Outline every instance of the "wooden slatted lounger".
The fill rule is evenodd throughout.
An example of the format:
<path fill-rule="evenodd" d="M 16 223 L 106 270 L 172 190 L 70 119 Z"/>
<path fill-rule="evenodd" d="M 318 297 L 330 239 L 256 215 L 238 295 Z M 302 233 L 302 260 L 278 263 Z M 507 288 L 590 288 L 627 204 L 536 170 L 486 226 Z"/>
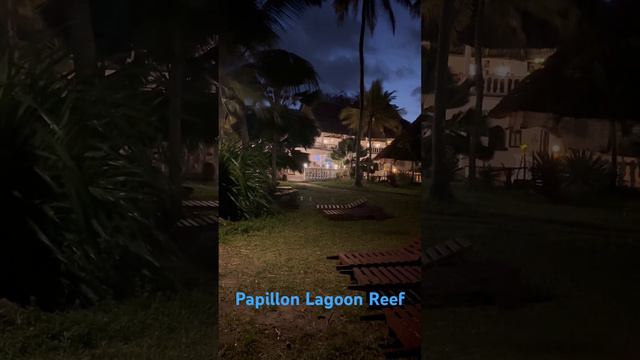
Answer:
<path fill-rule="evenodd" d="M 371 290 L 402 289 L 419 288 L 421 281 L 421 268 L 418 266 L 382 266 L 378 267 L 354 267 L 352 275 L 352 284 L 348 286 L 348 289 L 355 290 L 367 291 Z"/>
<path fill-rule="evenodd" d="M 409 265 L 413 264 L 416 265 L 420 264 L 421 248 L 421 243 L 418 239 L 403 248 L 375 251 L 351 252 L 344 252 L 326 258 L 331 259 L 337 259 L 338 263 L 336 269 L 342 272 L 349 272 L 355 267 L 390 265 L 396 265 L 400 264 Z M 471 243 L 463 239 L 451 239 L 437 245 L 427 248 L 424 263 L 428 266 L 458 254 L 470 247 Z"/>
<path fill-rule="evenodd" d="M 186 208 L 193 208 L 212 209 L 216 209 L 220 206 L 218 201 L 195 200 L 183 200 L 182 202 L 182 206 Z"/>
<path fill-rule="evenodd" d="M 415 240 L 403 248 L 374 251 L 348 252 L 341 252 L 336 255 L 327 257 L 327 259 L 331 259 L 338 260 L 336 270 L 343 272 L 350 272 L 354 266 L 374 266 L 400 264 L 419 264 L 420 260 L 420 253 L 421 245 L 420 240 Z"/>
<path fill-rule="evenodd" d="M 356 200 L 346 204 L 317 204 L 315 209 L 322 210 L 345 209 L 351 209 L 359 207 L 363 205 L 367 202 L 367 198 L 362 198 L 357 200 Z"/>
<path fill-rule="evenodd" d="M 213 230 L 217 231 L 217 227 L 218 221 L 217 217 L 213 215 L 209 215 L 207 216 L 197 216 L 179 219 L 176 225 L 177 230 L 182 232 L 189 231 L 187 232 L 195 231 L 202 232 L 213 231 Z"/>
<path fill-rule="evenodd" d="M 331 220 L 342 221 L 365 220 L 384 220 L 392 217 L 381 208 L 374 206 L 363 206 L 359 207 L 346 209 L 336 209 L 320 210 L 324 216 Z"/>
<path fill-rule="evenodd" d="M 414 357 L 419 356 L 421 347 L 421 305 L 397 307 L 384 310 L 384 314 L 387 325 L 391 333 L 398 341 L 398 346 L 386 346 L 384 350 L 385 356 L 390 357 Z"/>
<path fill-rule="evenodd" d="M 467 249 L 471 247 L 471 243 L 464 239 L 451 239 L 436 245 L 428 247 L 425 252 L 424 265 L 429 266 L 460 253 Z"/>

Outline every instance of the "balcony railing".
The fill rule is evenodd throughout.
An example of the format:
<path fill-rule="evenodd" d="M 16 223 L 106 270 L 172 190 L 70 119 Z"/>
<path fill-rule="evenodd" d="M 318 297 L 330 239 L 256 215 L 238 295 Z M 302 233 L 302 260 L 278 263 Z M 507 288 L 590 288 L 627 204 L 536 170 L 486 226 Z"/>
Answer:
<path fill-rule="evenodd" d="M 509 93 L 522 81 L 523 77 L 519 76 L 507 76 L 503 77 L 499 76 L 488 76 L 484 78 L 484 95 L 489 96 L 505 96 Z M 472 94 L 475 94 L 475 89 L 472 89 Z"/>

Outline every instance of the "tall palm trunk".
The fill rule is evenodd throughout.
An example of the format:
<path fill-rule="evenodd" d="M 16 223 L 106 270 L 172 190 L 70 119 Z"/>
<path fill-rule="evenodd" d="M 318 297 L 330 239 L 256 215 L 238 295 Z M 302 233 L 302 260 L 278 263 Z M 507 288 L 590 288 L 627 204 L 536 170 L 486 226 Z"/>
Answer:
<path fill-rule="evenodd" d="M 183 35 L 179 28 L 180 27 L 176 27 L 173 39 L 172 54 L 173 58 L 170 65 L 168 93 L 169 101 L 169 139 L 168 150 L 169 176 L 172 184 L 177 187 L 181 185 L 182 169 L 181 170 L 182 156 L 181 119 L 182 117 L 182 103 L 184 70 Z"/>
<path fill-rule="evenodd" d="M 248 145 L 250 141 L 247 121 L 246 114 L 242 113 L 238 113 L 240 114 L 237 114 L 236 118 L 238 122 L 241 140 L 241 141 L 244 146 Z"/>
<path fill-rule="evenodd" d="M 359 118 L 356 130 L 356 158 L 355 181 L 355 186 L 362 187 L 362 175 L 360 167 L 360 158 L 357 150 L 360 144 L 361 140 L 364 111 L 365 84 L 364 73 L 364 47 L 365 31 L 366 17 L 365 10 L 366 6 L 364 2 L 370 0 L 364 0 L 362 5 L 361 22 L 359 42 L 359 60 L 360 90 L 359 107 L 360 107 Z"/>
<path fill-rule="evenodd" d="M 97 75 L 97 61 L 95 41 L 91 17 L 90 5 L 89 0 L 65 0 L 65 6 L 66 12 L 65 16 L 66 26 L 69 36 L 69 46 L 73 54 L 74 68 L 78 78 L 82 81 L 90 81 Z"/>
<path fill-rule="evenodd" d="M 440 200 L 447 200 L 452 198 L 446 166 L 445 159 L 445 149 L 443 135 L 444 135 L 443 126 L 446 119 L 446 102 L 448 62 L 450 43 L 450 39 L 453 26 L 453 18 L 454 12 L 453 1 L 444 1 L 441 14 L 438 35 L 434 105 L 435 107 L 435 115 L 433 120 L 432 133 L 432 165 L 433 179 L 430 191 L 430 195 L 433 199 Z"/>
<path fill-rule="evenodd" d="M 275 142 L 274 141 L 271 147 L 271 159 L 272 175 L 271 173 L 272 178 L 272 182 L 274 187 L 276 186 L 278 180 L 277 177 L 277 143 Z"/>
<path fill-rule="evenodd" d="M 484 0 L 474 0 L 476 12 L 475 25 L 475 39 L 474 37 L 475 47 L 475 89 L 476 94 L 475 103 L 475 113 L 474 120 L 471 125 L 469 140 L 469 169 L 468 180 L 470 185 L 474 185 L 476 178 L 476 168 L 477 148 L 479 133 L 479 127 L 482 121 L 483 115 L 483 106 L 484 84 L 482 62 L 482 40 L 481 36 L 482 30 L 482 24 L 484 9 Z"/>
<path fill-rule="evenodd" d="M 617 132 L 617 128 L 615 119 L 610 119 L 610 135 L 611 157 L 610 182 L 610 188 L 615 189 L 617 185 L 618 171 L 618 163 Z"/>
<path fill-rule="evenodd" d="M 371 167 L 373 166 L 372 157 L 372 131 L 374 119 L 373 115 L 372 117 L 371 115 L 369 120 L 368 135 L 369 155 L 368 169 L 367 172 L 367 179 L 370 180 L 371 178 Z"/>

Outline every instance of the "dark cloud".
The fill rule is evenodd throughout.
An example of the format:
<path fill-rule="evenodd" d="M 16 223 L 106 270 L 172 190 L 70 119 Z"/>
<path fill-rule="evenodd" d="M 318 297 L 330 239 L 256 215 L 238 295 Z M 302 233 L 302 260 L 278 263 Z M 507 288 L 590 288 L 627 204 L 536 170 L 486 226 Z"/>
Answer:
<path fill-rule="evenodd" d="M 337 19 L 331 6 L 325 5 L 321 8 L 314 8 L 307 10 L 300 19 L 292 23 L 280 34 L 282 47 L 307 59 L 313 64 L 320 76 L 322 90 L 326 92 L 338 92 L 357 93 L 359 85 L 358 45 L 360 24 L 353 16 L 347 17 L 343 23 L 338 25 Z M 398 105 L 407 110 L 407 119 L 414 120 L 419 111 L 420 104 L 412 93 L 416 87 L 420 85 L 420 27 L 418 19 L 411 18 L 407 11 L 394 5 L 397 23 L 395 36 L 392 32 L 386 19 L 380 18 L 373 38 L 368 31 L 365 40 L 365 73 L 367 85 L 374 79 L 383 79 L 386 90 L 396 90 Z"/>

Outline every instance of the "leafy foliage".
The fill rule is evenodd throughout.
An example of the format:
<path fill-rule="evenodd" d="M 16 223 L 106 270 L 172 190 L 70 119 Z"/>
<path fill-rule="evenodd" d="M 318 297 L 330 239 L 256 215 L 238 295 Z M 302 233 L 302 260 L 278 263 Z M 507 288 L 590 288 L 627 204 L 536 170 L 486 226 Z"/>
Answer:
<path fill-rule="evenodd" d="M 221 217 L 232 220 L 249 219 L 267 215 L 272 213 L 272 200 L 268 194 L 271 183 L 267 169 L 269 169 L 269 159 L 263 143 L 252 144 L 244 148 L 238 140 L 224 137 L 220 144 L 220 172 L 219 179 L 221 208 L 220 213 Z"/>
<path fill-rule="evenodd" d="M 563 164 L 561 160 L 546 152 L 536 152 L 533 157 L 532 178 L 534 185 L 539 192 L 553 201 L 557 201 L 561 199 L 564 173 Z"/>
<path fill-rule="evenodd" d="M 591 152 L 584 150 L 572 150 L 566 158 L 564 163 L 566 171 L 566 180 L 565 185 L 570 191 L 578 194 L 582 193 L 602 190 L 606 187 L 608 178 L 608 162 Z"/>
<path fill-rule="evenodd" d="M 337 146 L 330 154 L 331 159 L 337 161 L 346 161 L 349 154 L 354 153 L 355 149 L 355 142 L 353 138 L 348 138 L 340 141 Z M 366 151 L 360 144 L 358 151 L 358 156 L 363 157 L 366 155 Z"/>
<path fill-rule="evenodd" d="M 534 157 L 534 163 L 532 171 L 533 182 L 543 195 L 555 201 L 561 200 L 571 196 L 580 196 L 602 190 L 606 187 L 607 183 L 609 167 L 609 163 L 598 156 L 586 150 L 572 150 L 564 159 L 555 158 L 547 153 L 536 153 Z"/>
<path fill-rule="evenodd" d="M 400 132 L 401 126 L 402 115 L 406 112 L 393 103 L 396 98 L 395 91 L 388 91 L 383 88 L 382 81 L 378 79 L 374 81 L 365 95 L 365 110 L 364 117 L 365 121 L 362 128 L 363 136 L 370 132 L 375 136 L 380 136 L 387 129 L 394 131 L 396 134 Z M 355 130 L 358 126 L 360 109 L 348 107 L 342 110 L 340 114 L 340 118 L 344 124 Z"/>
<path fill-rule="evenodd" d="M 7 169 L 1 186 L 3 214 L 8 214 L 8 226 L 2 231 L 15 237 L 4 236 L 0 244 L 1 273 L 18 274 L 0 285 L 0 295 L 21 303 L 35 302 L 48 309 L 76 302 L 87 304 L 103 298 L 126 296 L 141 288 L 167 285 L 168 278 L 162 269 L 164 261 L 170 258 L 170 244 L 157 228 L 164 216 L 163 210 L 170 201 L 168 188 L 160 173 L 154 169 L 149 149 L 154 140 L 152 120 L 149 116 L 147 94 L 137 90 L 122 91 L 123 86 L 116 86 L 106 79 L 92 88 L 79 85 L 57 72 L 69 59 L 67 55 L 57 52 L 45 51 L 41 56 L 18 63 L 5 54 L 0 65 L 0 132 L 2 136 L 2 163 Z"/>

